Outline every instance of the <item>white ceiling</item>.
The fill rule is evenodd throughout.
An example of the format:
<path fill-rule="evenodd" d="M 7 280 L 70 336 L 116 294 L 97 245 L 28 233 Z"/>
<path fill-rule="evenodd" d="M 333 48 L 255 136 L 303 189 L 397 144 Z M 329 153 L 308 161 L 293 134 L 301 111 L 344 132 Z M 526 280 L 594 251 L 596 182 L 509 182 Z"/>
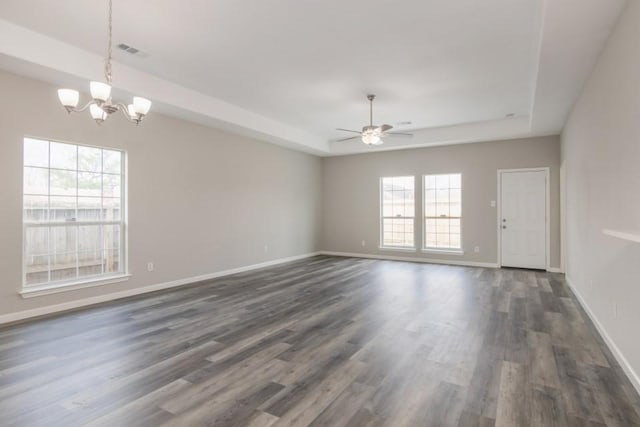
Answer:
<path fill-rule="evenodd" d="M 160 111 L 322 155 L 341 154 L 368 149 L 361 143 L 327 143 L 348 135 L 335 131 L 336 127 L 359 129 L 368 121 L 366 93 L 377 93 L 374 122 L 392 124 L 398 129 L 416 130 L 414 139 L 389 140 L 379 149 L 387 149 L 559 133 L 568 114 L 626 0 L 406 0 L 402 2 L 387 0 L 312 1 L 290 0 L 244 2 L 236 0 L 114 0 L 114 44 L 126 43 L 146 53 L 140 58 L 115 50 L 114 85 L 124 92 L 137 92 L 156 101 Z M 0 66 L 58 83 L 86 85 L 82 80 L 101 77 L 101 58 L 106 46 L 106 0 L 3 0 L 0 4 Z M 398 126 L 397 122 L 412 121 L 412 125 Z"/>

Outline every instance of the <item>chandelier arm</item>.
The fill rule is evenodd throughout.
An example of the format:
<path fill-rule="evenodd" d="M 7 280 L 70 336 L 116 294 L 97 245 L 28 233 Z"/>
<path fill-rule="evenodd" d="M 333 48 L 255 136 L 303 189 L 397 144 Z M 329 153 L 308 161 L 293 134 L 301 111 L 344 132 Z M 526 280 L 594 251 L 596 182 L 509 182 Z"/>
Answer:
<path fill-rule="evenodd" d="M 74 112 L 83 112 L 93 104 L 97 104 L 95 100 L 88 101 L 85 105 L 80 108 L 74 107 L 65 107 L 69 113 Z"/>
<path fill-rule="evenodd" d="M 116 106 L 119 111 L 124 115 L 127 120 L 137 125 L 141 122 L 142 118 L 142 117 L 133 119 L 129 114 L 127 105 L 126 105 L 122 103 L 117 103 Z"/>

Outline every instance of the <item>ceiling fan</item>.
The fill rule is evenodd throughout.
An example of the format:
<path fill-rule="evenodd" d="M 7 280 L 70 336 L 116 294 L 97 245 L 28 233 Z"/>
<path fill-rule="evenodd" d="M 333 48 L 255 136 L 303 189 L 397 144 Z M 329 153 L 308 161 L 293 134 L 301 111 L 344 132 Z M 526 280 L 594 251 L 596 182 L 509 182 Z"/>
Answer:
<path fill-rule="evenodd" d="M 412 137 L 414 134 L 399 132 L 389 132 L 393 127 L 393 126 L 386 124 L 379 126 L 373 125 L 373 102 L 376 96 L 370 93 L 367 97 L 370 103 L 370 123 L 368 126 L 364 126 L 361 131 L 352 130 L 348 129 L 338 128 L 336 130 L 354 133 L 358 133 L 358 136 L 354 136 L 337 140 L 336 142 L 342 142 L 360 138 L 364 144 L 371 145 L 379 145 L 383 143 L 383 138 L 387 136 L 393 136 Z"/>

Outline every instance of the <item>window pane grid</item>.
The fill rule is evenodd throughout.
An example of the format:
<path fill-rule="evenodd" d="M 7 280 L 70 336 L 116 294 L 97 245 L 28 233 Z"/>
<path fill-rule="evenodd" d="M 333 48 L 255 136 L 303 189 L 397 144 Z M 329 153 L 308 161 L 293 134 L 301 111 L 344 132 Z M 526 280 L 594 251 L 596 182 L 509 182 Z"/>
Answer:
<path fill-rule="evenodd" d="M 424 186 L 424 247 L 436 249 L 461 249 L 461 174 L 444 174 L 440 175 L 425 175 L 423 180 Z"/>
<path fill-rule="evenodd" d="M 25 138 L 24 153 L 24 201 L 23 212 L 24 234 L 24 286 L 43 285 L 50 282 L 71 281 L 90 276 L 123 272 L 122 249 L 124 240 L 123 189 L 123 152 L 92 147 Z"/>
<path fill-rule="evenodd" d="M 411 248 L 415 247 L 414 240 L 415 192 L 415 178 L 412 176 L 404 177 L 386 177 L 381 179 L 381 246 L 386 247 L 400 247 Z"/>

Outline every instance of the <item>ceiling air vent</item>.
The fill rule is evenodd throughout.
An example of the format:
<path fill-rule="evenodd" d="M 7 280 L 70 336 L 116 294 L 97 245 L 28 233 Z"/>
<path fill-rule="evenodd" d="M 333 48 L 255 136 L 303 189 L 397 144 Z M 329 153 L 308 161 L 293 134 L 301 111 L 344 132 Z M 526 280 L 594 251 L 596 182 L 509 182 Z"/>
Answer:
<path fill-rule="evenodd" d="M 132 55 L 143 56 L 147 56 L 142 52 L 136 48 L 123 43 L 117 44 L 117 48 Z"/>

